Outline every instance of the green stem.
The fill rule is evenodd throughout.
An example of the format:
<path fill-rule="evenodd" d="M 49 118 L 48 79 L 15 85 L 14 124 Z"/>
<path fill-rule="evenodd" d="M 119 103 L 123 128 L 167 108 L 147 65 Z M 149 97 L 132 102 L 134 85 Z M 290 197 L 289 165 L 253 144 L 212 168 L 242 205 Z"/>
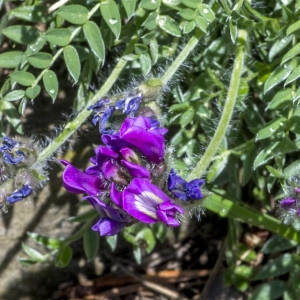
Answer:
<path fill-rule="evenodd" d="M 194 35 L 189 41 L 175 60 L 168 69 L 164 75 L 161 80 L 163 85 L 166 85 L 168 82 L 176 72 L 188 56 L 198 43 L 203 34 L 202 32 L 198 31 L 194 34 Z"/>
<path fill-rule="evenodd" d="M 256 226 L 270 231 L 279 234 L 288 239 L 290 239 L 300 243 L 300 232 L 298 232 L 290 226 L 287 226 L 281 223 L 280 220 L 268 215 L 252 209 L 243 205 L 243 206 L 236 204 L 237 200 L 232 201 L 223 196 L 217 194 L 213 194 L 204 201 L 205 208 L 213 212 L 218 214 L 222 217 L 230 218 L 238 221 Z"/>
<path fill-rule="evenodd" d="M 243 68 L 244 59 L 245 55 L 245 45 L 247 36 L 247 32 L 244 30 L 239 30 L 237 42 L 236 56 L 234 64 L 229 88 L 227 98 L 225 102 L 224 109 L 220 121 L 213 137 L 208 147 L 203 156 L 194 169 L 187 180 L 190 180 L 201 177 L 209 165 L 213 157 L 217 152 L 222 141 L 225 135 L 232 116 L 238 94 L 238 91 Z"/>
<path fill-rule="evenodd" d="M 112 72 L 108 78 L 99 91 L 95 94 L 93 98 L 89 100 L 86 106 L 77 116 L 74 120 L 68 123 L 58 137 L 41 152 L 38 157 L 37 162 L 43 161 L 50 157 L 61 145 L 69 139 L 69 138 L 80 126 L 88 117 L 93 111 L 86 109 L 93 104 L 98 100 L 108 93 L 108 92 L 112 86 L 118 78 L 121 72 L 125 66 L 127 61 L 125 59 L 121 58 Z M 131 41 L 126 50 L 124 55 L 131 53 L 137 40 L 137 36 L 133 36 Z"/>

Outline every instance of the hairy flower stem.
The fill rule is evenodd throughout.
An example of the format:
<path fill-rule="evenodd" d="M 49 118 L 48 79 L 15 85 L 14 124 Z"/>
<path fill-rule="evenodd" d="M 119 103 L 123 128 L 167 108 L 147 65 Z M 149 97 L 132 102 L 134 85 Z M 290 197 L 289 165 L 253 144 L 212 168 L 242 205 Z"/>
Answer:
<path fill-rule="evenodd" d="M 224 138 L 225 135 L 232 116 L 238 94 L 238 91 L 240 83 L 240 79 L 242 74 L 245 54 L 245 48 L 247 33 L 245 30 L 239 30 L 237 41 L 236 55 L 234 64 L 229 88 L 227 97 L 225 102 L 224 109 L 220 121 L 213 137 L 210 143 L 203 156 L 189 176 L 188 181 L 202 176 L 212 160 L 212 159 L 219 149 L 219 147 Z"/>
<path fill-rule="evenodd" d="M 99 91 L 95 94 L 93 98 L 89 100 L 85 108 L 79 113 L 75 119 L 67 124 L 59 136 L 46 148 L 40 153 L 38 157 L 37 162 L 43 161 L 50 157 L 62 144 L 68 140 L 68 139 L 80 126 L 88 117 L 92 112 L 92 110 L 87 110 L 87 107 L 89 107 L 106 94 L 107 94 L 110 89 L 118 78 L 121 72 L 124 68 L 127 62 L 125 59 L 121 58 L 112 72 L 108 78 Z M 125 51 L 124 55 L 127 55 L 132 52 L 133 48 L 137 41 L 137 36 L 135 35 L 132 39 L 128 47 Z"/>
<path fill-rule="evenodd" d="M 201 31 L 197 31 L 194 35 L 189 41 L 180 53 L 175 60 L 168 69 L 164 75 L 161 80 L 163 85 L 166 85 L 168 82 L 172 77 L 185 60 L 193 49 L 195 48 L 203 34 Z"/>

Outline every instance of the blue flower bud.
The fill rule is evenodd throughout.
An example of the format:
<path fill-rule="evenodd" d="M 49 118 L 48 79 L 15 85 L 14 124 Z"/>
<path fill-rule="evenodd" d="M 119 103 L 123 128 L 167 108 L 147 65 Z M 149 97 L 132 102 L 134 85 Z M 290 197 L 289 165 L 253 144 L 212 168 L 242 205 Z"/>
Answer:
<path fill-rule="evenodd" d="M 6 199 L 9 204 L 12 204 L 21 200 L 25 198 L 31 194 L 32 192 L 32 188 L 27 184 L 25 184 L 22 188 L 14 192 L 9 196 L 8 195 L 7 199 Z"/>

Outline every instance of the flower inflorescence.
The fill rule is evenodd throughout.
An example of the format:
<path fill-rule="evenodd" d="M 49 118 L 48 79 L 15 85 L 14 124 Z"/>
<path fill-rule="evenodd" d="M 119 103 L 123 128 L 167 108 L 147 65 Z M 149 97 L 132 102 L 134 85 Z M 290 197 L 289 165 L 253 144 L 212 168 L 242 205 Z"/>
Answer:
<path fill-rule="evenodd" d="M 77 194 L 88 194 L 82 198 L 87 201 L 100 213 L 100 218 L 92 229 L 103 235 L 115 235 L 125 227 L 137 222 L 148 224 L 160 222 L 172 227 L 179 226 L 184 210 L 183 206 L 188 202 L 199 206 L 199 202 L 204 196 L 200 188 L 205 182 L 199 178 L 188 183 L 184 180 L 172 169 L 167 180 L 166 173 L 170 168 L 165 159 L 165 140 L 164 136 L 168 130 L 160 125 L 155 112 L 148 106 L 143 105 L 142 100 L 150 98 L 139 92 L 134 92 L 123 98 L 112 101 L 107 97 L 100 99 L 95 105 L 88 107 L 96 113 L 92 120 L 95 126 L 98 122 L 103 145 L 99 145 L 95 150 L 95 156 L 90 158 L 91 165 L 83 172 L 77 169 L 64 159 L 60 162 L 66 166 L 63 175 L 63 185 L 67 191 Z M 112 115 L 116 110 L 121 110 L 126 117 L 119 128 L 107 130 L 107 123 Z"/>
<path fill-rule="evenodd" d="M 42 186 L 47 177 L 45 173 L 45 165 L 35 164 L 37 160 L 39 150 L 39 146 L 33 141 L 29 139 L 21 138 L 17 141 L 8 137 L 3 137 L 2 146 L 0 146 L 0 208 L 3 211 L 7 211 L 7 207 L 33 194 L 34 190 Z"/>

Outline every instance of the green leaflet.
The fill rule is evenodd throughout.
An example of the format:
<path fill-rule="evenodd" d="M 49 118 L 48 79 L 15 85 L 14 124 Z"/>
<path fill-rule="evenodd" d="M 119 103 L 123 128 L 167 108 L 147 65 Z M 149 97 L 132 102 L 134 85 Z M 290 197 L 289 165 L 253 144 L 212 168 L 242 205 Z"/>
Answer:
<path fill-rule="evenodd" d="M 89 12 L 86 7 L 79 5 L 67 5 L 62 7 L 57 11 L 57 15 L 58 15 L 69 22 L 73 24 L 77 24 L 81 25 L 86 23 L 88 20 L 88 14 Z"/>
<path fill-rule="evenodd" d="M 43 52 L 39 52 L 39 53 L 28 56 L 26 58 L 30 64 L 34 67 L 42 69 L 46 69 L 46 68 L 50 67 L 53 58 L 49 53 Z"/>
<path fill-rule="evenodd" d="M 65 46 L 69 44 L 71 40 L 71 32 L 67 29 L 55 29 L 48 31 L 45 35 L 45 39 L 50 43 L 60 46 Z"/>
<path fill-rule="evenodd" d="M 300 43 L 299 43 L 294 46 L 284 55 L 282 59 L 281 64 L 285 64 L 284 63 L 298 55 L 300 52 Z"/>
<path fill-rule="evenodd" d="M 72 257 L 72 249 L 67 245 L 63 245 L 65 246 L 61 247 L 56 256 L 55 259 L 54 263 L 56 267 L 62 268 L 68 265 Z"/>
<path fill-rule="evenodd" d="M 71 45 L 64 48 L 63 53 L 64 59 L 69 72 L 73 79 L 75 83 L 77 83 L 80 75 L 81 67 L 79 56 L 77 50 Z"/>
<path fill-rule="evenodd" d="M 11 78 L 18 83 L 24 86 L 30 86 L 34 83 L 35 79 L 35 76 L 32 74 L 28 72 L 22 71 L 17 71 L 11 74 L 10 75 Z"/>
<path fill-rule="evenodd" d="M 88 261 L 94 259 L 97 254 L 99 247 L 99 232 L 95 231 L 88 227 L 84 234 L 83 239 L 84 250 Z"/>
<path fill-rule="evenodd" d="M 33 100 L 34 99 L 39 95 L 41 91 L 41 87 L 39 85 L 35 85 L 37 86 L 27 88 L 26 91 L 26 95 L 29 99 Z"/>
<path fill-rule="evenodd" d="M 40 35 L 40 33 L 38 29 L 32 26 L 26 25 L 13 25 L 15 26 L 10 26 L 3 29 L 1 33 L 3 34 L 10 39 L 18 43 L 28 45 L 33 43 L 37 40 Z"/>
<path fill-rule="evenodd" d="M 94 22 L 90 21 L 87 22 L 87 23 L 83 25 L 83 30 L 84 34 L 87 39 L 91 49 L 95 54 L 101 61 L 103 63 L 104 63 L 105 57 L 105 49 L 104 44 L 101 33 L 98 27 Z"/>
<path fill-rule="evenodd" d="M 162 15 L 157 18 L 157 23 L 160 28 L 164 31 L 171 35 L 180 37 L 181 35 L 181 30 L 175 20 L 168 16 L 167 16 Z"/>
<path fill-rule="evenodd" d="M 281 65 L 276 68 L 270 75 L 265 83 L 264 88 L 264 94 L 271 90 L 274 87 L 285 80 L 290 74 L 292 70 L 292 69 L 291 65 L 287 64 L 283 65 Z"/>
<path fill-rule="evenodd" d="M 130 1 L 126 0 L 122 0 L 122 3 L 125 9 L 127 15 L 129 19 L 132 17 L 135 11 L 136 5 L 137 0 L 132 0 Z"/>
<path fill-rule="evenodd" d="M 282 131 L 285 129 L 285 124 L 287 120 L 287 119 L 282 117 L 271 121 L 264 126 L 264 127 L 260 129 L 256 136 L 256 141 L 258 140 L 267 138 L 272 136 L 277 133 L 277 132 Z"/>
<path fill-rule="evenodd" d="M 17 67 L 20 63 L 23 57 L 23 52 L 19 51 L 10 51 L 0 54 L 0 67 L 5 68 L 13 68 Z"/>
<path fill-rule="evenodd" d="M 48 94 L 49 94 L 53 101 L 54 102 L 57 96 L 58 92 L 58 81 L 56 75 L 53 71 L 49 70 L 45 72 L 43 76 L 43 83 L 46 90 Z"/>
<path fill-rule="evenodd" d="M 114 0 L 107 0 L 109 1 L 102 2 L 100 5 L 100 9 L 102 16 L 110 29 L 111 29 L 117 39 L 119 38 L 121 31 L 121 19 L 119 10 L 118 6 Z"/>

